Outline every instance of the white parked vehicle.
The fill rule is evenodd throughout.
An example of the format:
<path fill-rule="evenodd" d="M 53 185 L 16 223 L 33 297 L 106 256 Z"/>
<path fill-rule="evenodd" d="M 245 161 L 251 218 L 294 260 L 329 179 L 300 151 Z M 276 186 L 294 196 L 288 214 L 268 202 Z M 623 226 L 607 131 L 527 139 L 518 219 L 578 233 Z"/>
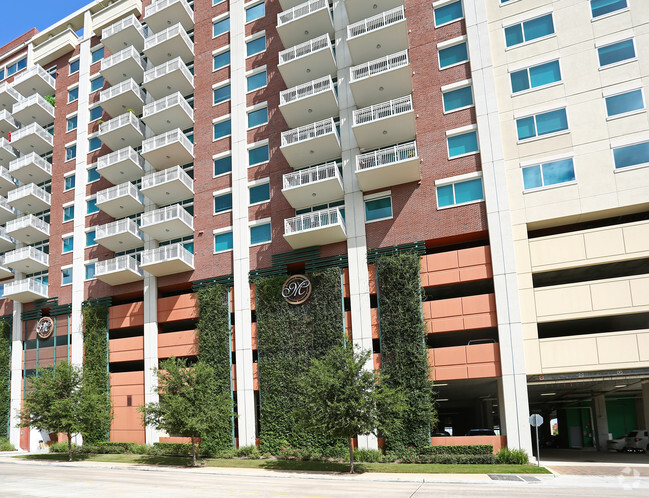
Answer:
<path fill-rule="evenodd" d="M 623 436 L 618 438 L 610 440 L 607 441 L 607 450 L 610 451 L 615 451 L 620 452 L 624 451 L 626 444 L 626 436 Z"/>
<path fill-rule="evenodd" d="M 628 451 L 635 451 L 646 452 L 649 444 L 649 434 L 647 430 L 634 430 L 629 433 L 625 439 L 625 449 Z"/>

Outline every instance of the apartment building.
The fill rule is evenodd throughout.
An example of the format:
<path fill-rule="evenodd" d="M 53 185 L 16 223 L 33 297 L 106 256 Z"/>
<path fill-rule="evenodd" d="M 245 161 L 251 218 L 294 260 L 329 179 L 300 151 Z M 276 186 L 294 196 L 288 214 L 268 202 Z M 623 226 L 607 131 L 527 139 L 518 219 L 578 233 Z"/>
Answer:
<path fill-rule="evenodd" d="M 119 0 L 94 2 L 43 31 L 32 30 L 0 49 L 0 238 L 3 317 L 12 329 L 10 439 L 20 447 L 37 449 L 40 434 L 14 428 L 26 382 L 37 366 L 83 361 L 82 305 L 91 299 L 109 303 L 109 372 L 115 414 L 110 440 L 144 442 L 173 439 L 141 425 L 136 407 L 155 398 L 154 366 L 168 356 L 194 357 L 198 314 L 196 288 L 214 281 L 230 288 L 233 395 L 238 406 L 233 445 L 259 442 L 259 379 L 254 278 L 340 267 L 346 331 L 355 343 L 373 353 L 380 369 L 381 339 L 374 258 L 383 253 L 414 249 L 421 257 L 422 312 L 433 381 L 438 389 L 439 430 L 452 436 L 431 438 L 431 444 L 468 442 L 463 434 L 477 427 L 496 431 L 484 441 L 532 451 L 528 415 L 535 411 L 557 421 L 565 446 L 603 444 L 610 434 L 649 425 L 648 251 L 649 129 L 644 94 L 649 72 L 648 16 L 638 0 L 437 0 L 249 0 Z M 54 335 L 40 339 L 35 326 L 42 317 L 52 318 Z M 359 438 L 359 447 L 377 447 L 376 438 Z"/>

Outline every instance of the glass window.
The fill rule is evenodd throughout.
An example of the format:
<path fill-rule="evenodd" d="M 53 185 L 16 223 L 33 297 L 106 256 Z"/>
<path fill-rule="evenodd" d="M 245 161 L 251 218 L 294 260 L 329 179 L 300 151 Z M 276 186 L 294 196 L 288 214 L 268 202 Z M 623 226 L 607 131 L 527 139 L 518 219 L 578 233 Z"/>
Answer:
<path fill-rule="evenodd" d="M 575 177 L 573 159 L 569 159 L 559 160 L 526 167 L 522 169 L 525 190 L 574 181 Z"/>
<path fill-rule="evenodd" d="M 61 285 L 71 284 L 72 282 L 73 269 L 72 268 L 62 269 L 62 278 Z"/>
<path fill-rule="evenodd" d="M 214 174 L 215 176 L 231 172 L 232 170 L 232 156 L 227 156 L 222 158 L 216 159 L 214 161 Z"/>
<path fill-rule="evenodd" d="M 470 86 L 450 91 L 443 93 L 443 99 L 444 111 L 447 112 L 457 109 L 473 105 L 472 87 Z"/>
<path fill-rule="evenodd" d="M 439 63 L 441 69 L 457 64 L 468 61 L 468 57 L 467 46 L 465 42 L 446 48 L 439 50 Z"/>
<path fill-rule="evenodd" d="M 227 136 L 231 134 L 231 120 L 228 120 L 213 124 L 214 134 L 214 139 L 218 139 Z"/>
<path fill-rule="evenodd" d="M 568 129 L 567 115 L 565 108 L 556 110 L 527 117 L 516 120 L 518 139 L 522 140 L 538 136 L 549 134 Z"/>
<path fill-rule="evenodd" d="M 512 88 L 512 92 L 515 93 L 533 88 L 544 86 L 561 80 L 561 75 L 559 61 L 557 60 L 511 73 L 510 76 Z"/>
<path fill-rule="evenodd" d="M 23 69 L 25 69 L 27 64 L 27 59 L 26 57 L 6 67 L 6 76 L 8 77 Z"/>
<path fill-rule="evenodd" d="M 598 48 L 599 65 L 602 67 L 626 60 L 635 58 L 636 56 L 633 40 L 626 40 L 621 42 L 616 43 Z"/>
<path fill-rule="evenodd" d="M 218 213 L 230 210 L 232 209 L 232 194 L 230 191 L 229 193 L 217 196 L 214 197 L 214 213 Z"/>
<path fill-rule="evenodd" d="M 98 199 L 95 198 L 87 200 L 87 214 L 92 214 L 96 213 L 100 210 L 99 209 L 96 205 L 97 200 Z"/>
<path fill-rule="evenodd" d="M 481 178 L 465 181 L 437 187 L 438 206 L 443 207 L 481 200 L 483 199 L 482 180 Z"/>
<path fill-rule="evenodd" d="M 644 164 L 649 164 L 649 141 L 637 144 L 616 148 L 613 152 L 615 167 L 617 169 Z"/>
<path fill-rule="evenodd" d="M 233 248 L 233 232 L 225 232 L 227 233 L 216 234 L 214 237 L 214 252 L 220 252 L 230 250 Z"/>
<path fill-rule="evenodd" d="M 231 86 L 228 84 L 213 90 L 213 103 L 215 104 L 231 99 Z"/>
<path fill-rule="evenodd" d="M 4 80 L 5 78 L 5 72 L 4 68 L 0 68 L 0 80 Z"/>
<path fill-rule="evenodd" d="M 592 16 L 594 18 L 605 15 L 612 12 L 619 10 L 624 9 L 628 7 L 627 0 L 590 0 Z"/>
<path fill-rule="evenodd" d="M 75 174 L 65 177 L 64 182 L 64 190 L 69 190 L 74 188 L 75 186 Z"/>
<path fill-rule="evenodd" d="M 262 2 L 246 9 L 246 23 L 262 17 L 265 16 L 265 4 L 266 3 Z"/>
<path fill-rule="evenodd" d="M 78 120 L 77 116 L 72 116 L 74 117 L 68 118 L 67 123 L 67 130 L 68 132 L 73 130 L 77 128 L 77 124 Z"/>
<path fill-rule="evenodd" d="M 86 232 L 86 247 L 89 247 L 97 245 L 95 238 L 96 233 L 93 229 L 92 231 Z"/>
<path fill-rule="evenodd" d="M 385 197 L 383 198 L 365 201 L 365 218 L 366 222 L 382 219 L 391 218 L 392 216 L 392 212 L 391 197 Z"/>
<path fill-rule="evenodd" d="M 644 101 L 641 89 L 636 90 L 605 98 L 607 113 L 609 117 L 627 113 L 642 109 L 644 109 Z"/>
<path fill-rule="evenodd" d="M 458 0 L 458 1 L 448 4 L 442 6 L 434 9 L 435 25 L 439 26 L 462 18 L 463 14 L 462 3 Z"/>
<path fill-rule="evenodd" d="M 92 80 L 91 81 L 91 92 L 93 92 L 99 90 L 103 87 L 103 83 L 104 83 L 103 77 L 99 77 Z"/>
<path fill-rule="evenodd" d="M 80 60 L 78 59 L 70 63 L 69 67 L 70 69 L 70 74 L 73 74 L 79 71 L 80 67 Z"/>
<path fill-rule="evenodd" d="M 78 87 L 68 91 L 68 103 L 70 103 L 77 100 L 78 98 Z"/>
<path fill-rule="evenodd" d="M 448 152 L 450 158 L 472 153 L 477 152 L 478 150 L 477 131 L 473 131 L 468 133 L 457 135 L 447 137 Z"/>
<path fill-rule="evenodd" d="M 72 146 L 66 148 L 66 161 L 70 160 L 76 157 L 76 145 L 72 145 Z"/>
<path fill-rule="evenodd" d="M 63 221 L 68 221 L 74 219 L 74 204 L 70 206 L 64 207 L 64 210 Z"/>
<path fill-rule="evenodd" d="M 93 121 L 101 118 L 103 114 L 103 110 L 101 106 L 93 107 L 90 111 L 90 121 Z"/>
<path fill-rule="evenodd" d="M 213 23 L 213 37 L 215 37 L 227 32 L 230 30 L 230 18 L 226 18 L 219 21 Z"/>
<path fill-rule="evenodd" d="M 213 59 L 213 69 L 218 69 L 226 66 L 230 64 L 230 52 L 229 50 L 214 56 Z"/>
<path fill-rule="evenodd" d="M 251 244 L 257 244 L 271 241 L 271 223 L 266 224 L 251 226 L 250 229 Z"/>
<path fill-rule="evenodd" d="M 258 53 L 263 52 L 266 48 L 266 39 L 265 35 L 253 40 L 246 42 L 246 50 L 247 56 L 251 56 Z"/>
<path fill-rule="evenodd" d="M 248 153 L 249 157 L 249 165 L 259 164 L 265 162 L 269 160 L 269 145 L 264 145 L 262 146 L 250 149 Z"/>
<path fill-rule="evenodd" d="M 101 148 L 102 144 L 101 140 L 97 137 L 94 137 L 89 140 L 89 151 L 91 152 L 97 150 Z"/>
<path fill-rule="evenodd" d="M 548 14 L 543 16 L 510 26 L 505 29 L 506 46 L 509 47 L 531 41 L 554 33 L 554 28 L 552 14 Z"/>
<path fill-rule="evenodd" d="M 92 51 L 92 62 L 90 63 L 94 63 L 100 60 L 104 57 L 104 49 L 105 48 L 101 47 L 99 49 Z"/>
<path fill-rule="evenodd" d="M 247 77 L 247 91 L 251 91 L 265 86 L 267 85 L 267 71 L 264 70 L 260 72 L 253 75 Z"/>
<path fill-rule="evenodd" d="M 264 108 L 254 111 L 248 112 L 248 126 L 249 128 L 257 126 L 264 124 L 268 122 L 268 110 L 265 106 Z"/>
<path fill-rule="evenodd" d="M 73 237 L 62 238 L 63 242 L 63 248 L 62 252 L 65 253 L 73 251 Z"/>
<path fill-rule="evenodd" d="M 99 180 L 100 179 L 100 175 L 97 170 L 97 166 L 92 168 L 88 169 L 88 183 Z"/>
<path fill-rule="evenodd" d="M 251 205 L 254 204 L 264 202 L 270 200 L 270 183 L 265 183 L 265 184 L 253 186 L 249 188 L 249 201 Z"/>
<path fill-rule="evenodd" d="M 91 264 L 86 264 L 85 269 L 85 279 L 88 280 L 95 278 L 95 263 L 89 263 Z"/>

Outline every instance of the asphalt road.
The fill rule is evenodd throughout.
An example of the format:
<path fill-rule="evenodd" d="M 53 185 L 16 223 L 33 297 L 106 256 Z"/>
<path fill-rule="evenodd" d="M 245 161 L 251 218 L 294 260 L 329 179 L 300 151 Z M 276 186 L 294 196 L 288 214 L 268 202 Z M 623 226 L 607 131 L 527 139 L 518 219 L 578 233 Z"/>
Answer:
<path fill-rule="evenodd" d="M 436 476 L 398 475 L 324 476 L 291 474 L 276 472 L 255 473 L 225 469 L 162 470 L 156 469 L 111 468 L 104 466 L 28 463 L 10 463 L 0 462 L 0 496 L 21 497 L 62 497 L 79 496 L 96 498 L 107 497 L 154 496 L 158 498 L 169 497 L 301 497 L 308 498 L 387 497 L 406 498 L 467 496 L 496 497 L 504 496 L 557 498 L 584 495 L 591 497 L 632 496 L 649 496 L 649 479 L 618 479 L 610 477 L 565 477 L 543 476 L 528 481 L 514 477 L 515 481 L 497 481 L 485 476 L 438 476 L 439 481 L 435 482 Z M 409 482 L 399 482 L 400 478 Z M 423 482 L 429 479 L 434 482 Z"/>

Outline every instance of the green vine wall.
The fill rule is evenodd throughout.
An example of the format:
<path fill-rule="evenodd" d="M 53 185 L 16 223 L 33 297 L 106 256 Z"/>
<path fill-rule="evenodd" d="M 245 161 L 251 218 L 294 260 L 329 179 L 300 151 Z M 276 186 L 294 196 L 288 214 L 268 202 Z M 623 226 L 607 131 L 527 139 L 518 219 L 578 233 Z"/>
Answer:
<path fill-rule="evenodd" d="M 316 434 L 299 431 L 292 411 L 301 405 L 304 394 L 297 389 L 296 377 L 308 369 L 313 358 L 321 358 L 331 347 L 344 343 L 344 334 L 341 293 L 340 269 L 332 268 L 308 276 L 312 285 L 311 298 L 303 304 L 295 306 L 288 304 L 280 293 L 287 276 L 256 279 L 258 351 L 260 394 L 260 439 L 262 452 L 277 454 L 281 448 L 288 445 L 308 450 L 323 450 L 338 446 L 344 450 L 346 442 L 340 439 L 333 440 Z"/>
<path fill-rule="evenodd" d="M 382 373 L 387 374 L 389 384 L 407 392 L 408 408 L 398 428 L 386 435 L 386 449 L 398 450 L 411 446 L 417 448 L 430 447 L 430 428 L 436 417 L 432 382 L 428 380 L 428 363 L 425 345 L 425 327 L 421 310 L 420 259 L 416 253 L 409 252 L 391 256 L 384 256 L 376 260 L 377 279 L 379 298 L 382 363 Z"/>
<path fill-rule="evenodd" d="M 8 432 L 7 434 L 10 411 L 10 384 L 11 368 L 10 364 L 11 358 L 11 324 L 5 320 L 0 320 L 0 438 L 8 438 Z"/>

